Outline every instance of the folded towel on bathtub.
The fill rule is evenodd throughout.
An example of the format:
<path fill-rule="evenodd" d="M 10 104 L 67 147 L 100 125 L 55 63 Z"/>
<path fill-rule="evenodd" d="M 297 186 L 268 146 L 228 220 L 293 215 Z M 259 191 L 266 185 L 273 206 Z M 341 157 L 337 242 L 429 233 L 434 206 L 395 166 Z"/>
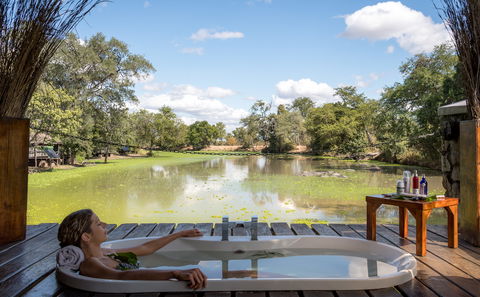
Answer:
<path fill-rule="evenodd" d="M 75 271 L 79 271 L 80 265 L 84 260 L 85 258 L 83 252 L 79 247 L 71 245 L 70 245 L 60 249 L 57 254 L 56 259 L 57 263 L 57 267 L 62 268 L 67 268 Z"/>

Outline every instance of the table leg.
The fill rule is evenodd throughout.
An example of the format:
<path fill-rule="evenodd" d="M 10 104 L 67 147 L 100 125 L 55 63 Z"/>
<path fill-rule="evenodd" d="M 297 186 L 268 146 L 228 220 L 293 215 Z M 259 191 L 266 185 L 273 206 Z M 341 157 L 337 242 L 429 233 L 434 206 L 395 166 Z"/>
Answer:
<path fill-rule="evenodd" d="M 369 202 L 367 200 L 367 239 L 376 241 L 376 212 L 380 204 Z"/>
<path fill-rule="evenodd" d="M 405 238 L 409 237 L 408 236 L 408 212 L 407 208 L 403 207 L 399 207 L 399 225 L 400 237 Z"/>
<path fill-rule="evenodd" d="M 416 210 L 415 212 L 416 226 L 416 254 L 420 256 L 425 256 L 426 254 L 426 246 L 427 230 L 426 225 L 427 227 L 427 220 L 431 212 L 431 210 Z"/>
<path fill-rule="evenodd" d="M 448 246 L 451 248 L 457 248 L 458 246 L 458 206 L 456 205 L 451 206 L 444 207 L 447 212 L 448 218 Z"/>

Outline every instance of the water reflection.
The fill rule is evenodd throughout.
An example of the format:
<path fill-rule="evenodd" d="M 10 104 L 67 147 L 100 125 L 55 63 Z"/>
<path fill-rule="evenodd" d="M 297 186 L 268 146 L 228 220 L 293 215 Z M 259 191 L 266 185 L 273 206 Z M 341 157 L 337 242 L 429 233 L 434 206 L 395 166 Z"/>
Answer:
<path fill-rule="evenodd" d="M 216 222 L 223 215 L 229 215 L 232 220 L 249 220 L 252 215 L 258 215 L 261 221 L 311 222 L 326 221 L 333 223 L 365 223 L 365 195 L 393 192 L 396 180 L 400 178 L 404 169 L 413 170 L 413 167 L 386 166 L 364 163 L 305 157 L 282 157 L 249 156 L 245 157 L 216 158 L 206 161 L 165 167 L 159 159 L 125 168 L 113 168 L 55 183 L 47 187 L 29 188 L 29 224 L 59 221 L 69 212 L 82 208 L 93 208 L 105 221 L 115 223 L 138 222 Z M 426 173 L 431 191 L 442 193 L 441 173 L 429 170 L 420 170 L 419 174 Z M 385 206 L 378 210 L 378 221 L 382 223 L 397 222 L 398 208 Z M 445 223 L 446 216 L 442 210 L 436 210 L 429 219 L 429 223 Z M 333 171 L 347 178 L 307 176 L 319 171 Z"/>
<path fill-rule="evenodd" d="M 316 249 L 308 249 L 304 250 L 296 249 L 279 249 L 266 251 L 250 251 L 240 254 L 230 252 L 182 251 L 156 253 L 139 259 L 143 266 L 149 268 L 172 269 L 183 269 L 200 268 L 210 279 L 251 278 L 362 278 L 389 275 L 398 271 L 398 266 L 376 259 L 371 259 L 357 252 L 351 252 Z"/>

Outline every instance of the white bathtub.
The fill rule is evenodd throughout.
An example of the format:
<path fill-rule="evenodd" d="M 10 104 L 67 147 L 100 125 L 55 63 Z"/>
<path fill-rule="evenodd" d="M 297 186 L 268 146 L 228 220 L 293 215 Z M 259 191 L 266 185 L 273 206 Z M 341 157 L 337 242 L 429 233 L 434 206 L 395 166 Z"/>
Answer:
<path fill-rule="evenodd" d="M 373 241 L 343 237 L 323 236 L 260 236 L 258 241 L 252 241 L 246 237 L 231 236 L 227 242 L 216 236 L 210 237 L 188 238 L 178 239 L 161 249 L 153 255 L 139 258 L 141 263 L 147 269 L 159 266 L 159 269 L 177 269 L 199 267 L 209 277 L 207 287 L 200 291 L 240 291 L 305 290 L 359 290 L 391 287 L 411 280 L 416 274 L 416 260 L 412 255 L 398 248 Z M 130 281 L 110 280 L 87 277 L 60 268 L 57 272 L 57 279 L 64 284 L 79 289 L 96 292 L 111 293 L 156 292 L 191 291 L 184 282 L 174 280 L 166 281 Z M 137 238 L 106 242 L 101 247 L 110 248 L 130 247 L 153 239 L 151 238 Z"/>

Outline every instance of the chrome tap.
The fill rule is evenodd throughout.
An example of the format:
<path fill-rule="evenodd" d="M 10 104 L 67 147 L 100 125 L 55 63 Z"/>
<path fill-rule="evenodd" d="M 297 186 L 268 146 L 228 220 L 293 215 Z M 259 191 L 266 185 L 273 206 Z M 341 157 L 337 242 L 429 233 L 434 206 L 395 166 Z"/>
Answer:
<path fill-rule="evenodd" d="M 228 216 L 223 216 L 222 221 L 222 241 L 228 241 L 229 231 L 229 220 Z"/>
<path fill-rule="evenodd" d="M 258 240 L 258 216 L 253 216 L 251 220 L 251 240 Z"/>

